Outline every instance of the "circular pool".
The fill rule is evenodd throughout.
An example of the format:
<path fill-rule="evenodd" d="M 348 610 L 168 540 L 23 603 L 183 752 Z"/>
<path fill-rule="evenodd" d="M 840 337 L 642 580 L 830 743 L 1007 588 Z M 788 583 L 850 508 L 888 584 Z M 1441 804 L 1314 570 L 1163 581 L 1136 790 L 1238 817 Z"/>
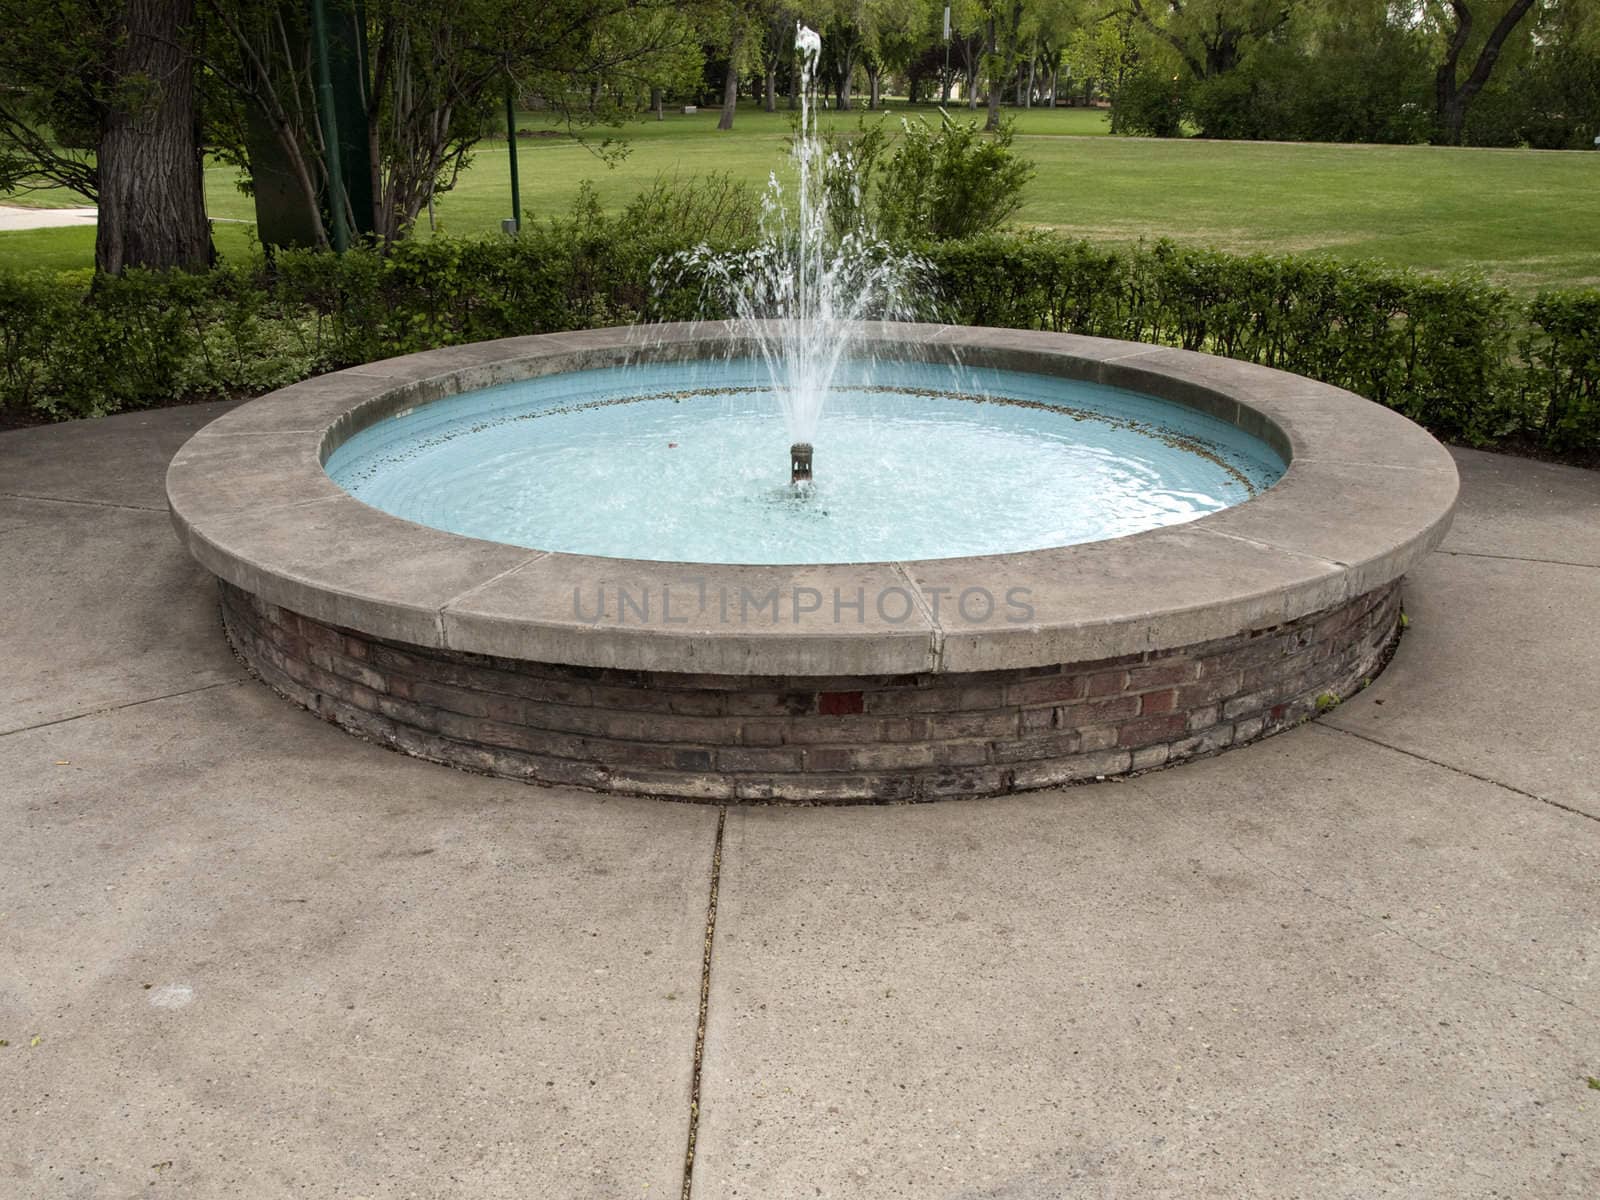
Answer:
<path fill-rule="evenodd" d="M 872 356 L 835 383 L 815 439 L 815 487 L 799 495 L 788 485 L 788 442 L 741 329 L 710 325 L 601 330 L 454 347 L 315 378 L 239 407 L 198 433 L 172 461 L 167 490 L 176 528 L 190 550 L 220 581 L 227 635 L 254 672 L 280 692 L 350 731 L 430 760 L 532 781 L 712 800 L 858 802 L 989 794 L 1142 770 L 1240 744 L 1291 725 L 1366 684 L 1381 666 L 1398 630 L 1400 578 L 1447 530 L 1458 483 L 1449 453 L 1405 418 L 1338 389 L 1273 370 L 1176 350 L 1067 335 L 899 324 L 863 327 Z"/>
<path fill-rule="evenodd" d="M 325 466 L 330 477 L 357 498 L 396 516 L 459 534 L 566 553 L 678 562 L 804 564 L 947 558 L 1058 547 L 1187 522 L 1250 498 L 1281 477 L 1285 464 L 1266 442 L 1211 414 L 1093 382 L 948 363 L 861 361 L 843 364 L 814 438 L 814 486 L 798 490 L 789 483 L 788 440 L 764 365 L 755 359 L 714 359 L 589 369 L 474 390 L 379 421 L 334 449 Z"/>

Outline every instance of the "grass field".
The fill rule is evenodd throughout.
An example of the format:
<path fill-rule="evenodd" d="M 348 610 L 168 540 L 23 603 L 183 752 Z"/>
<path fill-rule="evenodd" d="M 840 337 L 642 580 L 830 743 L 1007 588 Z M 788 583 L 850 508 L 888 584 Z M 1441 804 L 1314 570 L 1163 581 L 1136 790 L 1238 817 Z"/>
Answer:
<path fill-rule="evenodd" d="M 1235 251 L 1325 251 L 1344 258 L 1372 258 L 1433 271 L 1474 268 L 1517 290 L 1600 283 L 1600 153 L 1151 140 L 1106 137 L 1105 113 L 1081 108 L 1018 112 L 1018 148 L 1038 164 L 1019 221 L 1099 240 L 1125 242 L 1164 236 Z M 630 144 L 627 156 L 614 167 L 528 113 L 520 124 L 535 135 L 518 139 L 523 206 L 539 218 L 567 210 L 584 180 L 592 181 L 603 204 L 615 209 L 660 174 L 687 176 L 723 171 L 759 186 L 782 164 L 790 114 L 741 110 L 732 133 L 717 132 L 715 110 L 589 132 L 588 141 L 620 136 Z M 503 141 L 482 144 L 460 187 L 436 205 L 440 230 L 453 233 L 492 232 L 510 211 L 507 157 Z M 0 234 L 0 263 L 63 268 L 92 263 L 92 230 L 71 229 Z M 207 171 L 211 215 L 249 221 L 252 202 L 237 191 L 231 168 Z M 249 251 L 249 225 L 217 225 L 218 250 L 231 258 Z M 891 101 L 889 113 L 868 118 L 898 123 L 907 110 Z M 830 124 L 853 128 L 856 117 L 829 113 Z M 71 203 L 70 199 L 35 194 L 30 203 Z"/>

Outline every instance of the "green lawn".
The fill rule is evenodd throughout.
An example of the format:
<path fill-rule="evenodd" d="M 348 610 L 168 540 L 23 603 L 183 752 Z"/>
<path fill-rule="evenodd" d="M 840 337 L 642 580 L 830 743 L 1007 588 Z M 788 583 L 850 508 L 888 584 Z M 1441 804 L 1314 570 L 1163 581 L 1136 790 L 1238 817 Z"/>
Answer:
<path fill-rule="evenodd" d="M 1325 251 L 1345 258 L 1375 258 L 1432 271 L 1474 267 L 1521 291 L 1547 286 L 1600 285 L 1600 153 L 1167 141 L 1103 137 L 1106 115 L 1093 109 L 1036 109 L 1018 114 L 1018 147 L 1039 165 L 1019 220 L 1099 240 L 1126 241 L 1164 236 L 1236 251 Z M 584 180 L 592 181 L 604 205 L 619 206 L 658 175 L 728 172 L 759 187 L 781 163 L 791 117 L 741 109 L 732 133 L 717 132 L 715 110 L 590 131 L 585 138 L 625 137 L 631 150 L 619 164 L 609 167 L 587 147 L 560 135 L 532 113 L 519 123 L 539 135 L 518 139 L 524 208 L 542 217 L 566 210 Z M 439 229 L 454 233 L 492 232 L 510 211 L 505 143 L 483 143 L 460 187 L 437 203 Z M 92 230 L 73 229 L 0 235 L 0 262 L 64 268 L 92 262 Z M 249 220 L 252 203 L 235 189 L 231 170 L 216 166 L 207 172 L 212 216 Z M 218 225 L 219 250 L 231 257 L 245 252 L 247 227 Z M 867 117 L 897 123 L 908 110 L 891 100 L 888 113 Z M 852 127 L 858 117 L 828 113 L 828 124 Z M 32 203 L 71 202 L 36 194 Z"/>

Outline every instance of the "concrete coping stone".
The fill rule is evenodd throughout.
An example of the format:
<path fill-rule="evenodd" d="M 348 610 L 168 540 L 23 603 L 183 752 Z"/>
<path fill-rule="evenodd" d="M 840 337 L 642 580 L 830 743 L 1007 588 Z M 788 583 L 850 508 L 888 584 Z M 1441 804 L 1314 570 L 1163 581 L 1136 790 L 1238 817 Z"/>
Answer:
<path fill-rule="evenodd" d="M 1022 553 L 872 564 L 769 566 L 664 563 L 547 552 L 469 538 L 408 522 L 365 505 L 331 482 L 322 465 L 340 443 L 387 416 L 464 391 L 554 373 L 625 363 L 722 356 L 749 348 L 749 333 L 724 322 L 625 327 L 512 338 L 409 355 L 316 377 L 244 404 L 202 429 L 174 456 L 165 482 L 179 539 L 214 575 L 271 603 L 366 635 L 504 658 L 617 669 L 748 675 L 850 676 L 972 672 L 1090 661 L 1176 648 L 1296 620 L 1398 579 L 1447 533 L 1459 490 L 1455 463 L 1441 444 L 1405 417 L 1339 388 L 1253 364 L 1150 345 L 1046 332 L 879 322 L 862 330 L 880 353 L 1011 369 L 1122 387 L 1216 415 L 1268 441 L 1289 463 L 1280 481 L 1250 501 L 1191 522 L 1113 539 Z"/>

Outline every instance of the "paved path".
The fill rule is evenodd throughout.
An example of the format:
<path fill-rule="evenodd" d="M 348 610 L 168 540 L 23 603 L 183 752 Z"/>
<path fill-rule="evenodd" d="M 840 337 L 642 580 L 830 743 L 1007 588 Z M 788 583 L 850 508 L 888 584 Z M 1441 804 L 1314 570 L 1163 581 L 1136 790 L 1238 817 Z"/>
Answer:
<path fill-rule="evenodd" d="M 695 1199 L 1054 1200 L 1064 1197 L 1586 1197 L 1599 1177 L 1600 972 L 1600 475 L 1462 451 L 1465 499 L 1455 532 L 1406 587 L 1412 627 L 1380 682 L 1324 719 L 1256 746 L 1140 779 L 1007 799 L 879 809 L 718 809 L 545 790 L 466 776 L 366 745 L 291 707 L 245 677 L 223 643 L 208 579 L 179 552 L 162 507 L 164 462 L 217 405 L 0 434 L 0 1040 L 0 1197 L 677 1198 L 683 1190 L 710 899 L 716 897 L 693 1183 Z"/>
<path fill-rule="evenodd" d="M 67 226 L 95 227 L 97 218 L 97 208 L 87 207 L 48 209 L 0 205 L 0 232 Z"/>

